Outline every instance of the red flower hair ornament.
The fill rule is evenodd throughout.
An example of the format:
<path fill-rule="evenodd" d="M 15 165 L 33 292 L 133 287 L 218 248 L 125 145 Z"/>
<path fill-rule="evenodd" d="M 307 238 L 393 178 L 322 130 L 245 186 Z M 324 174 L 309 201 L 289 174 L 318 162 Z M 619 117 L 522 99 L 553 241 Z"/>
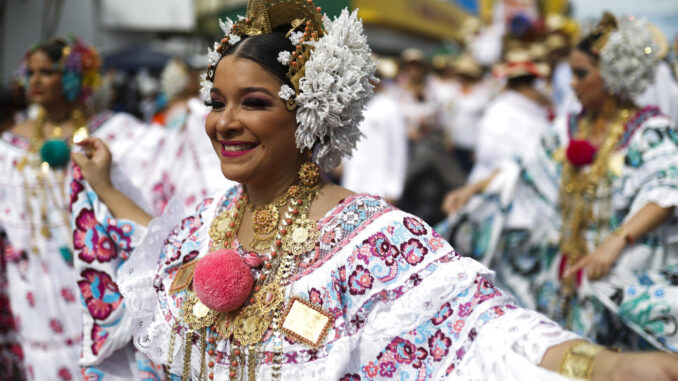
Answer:
<path fill-rule="evenodd" d="M 570 163 L 576 167 L 581 167 L 592 163 L 596 153 L 597 149 L 596 147 L 592 145 L 586 140 L 580 140 L 574 139 L 570 141 L 570 142 L 566 150 L 566 156 Z"/>

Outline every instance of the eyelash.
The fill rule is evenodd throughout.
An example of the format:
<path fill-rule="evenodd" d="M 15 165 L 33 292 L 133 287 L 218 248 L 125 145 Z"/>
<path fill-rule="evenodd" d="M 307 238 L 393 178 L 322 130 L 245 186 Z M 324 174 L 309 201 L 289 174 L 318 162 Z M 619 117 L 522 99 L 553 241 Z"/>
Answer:
<path fill-rule="evenodd" d="M 256 98 L 248 98 L 243 101 L 243 105 L 247 107 L 258 108 L 264 108 L 270 106 L 270 102 L 267 101 L 262 99 Z"/>
<path fill-rule="evenodd" d="M 261 99 L 255 98 L 248 98 L 243 101 L 243 105 L 246 107 L 255 108 L 264 108 L 270 106 L 270 102 Z M 222 101 L 212 99 L 205 101 L 205 106 L 219 109 L 224 105 Z"/>

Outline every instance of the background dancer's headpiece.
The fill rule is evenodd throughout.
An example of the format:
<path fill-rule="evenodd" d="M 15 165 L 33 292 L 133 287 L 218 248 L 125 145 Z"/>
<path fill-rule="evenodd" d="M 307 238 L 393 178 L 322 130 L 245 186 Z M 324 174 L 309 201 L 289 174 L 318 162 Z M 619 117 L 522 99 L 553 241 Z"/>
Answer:
<path fill-rule="evenodd" d="M 83 104 L 93 95 L 95 90 L 101 85 L 101 77 L 100 73 L 101 59 L 97 50 L 93 47 L 86 44 L 79 38 L 72 36 L 68 39 L 58 38 L 41 42 L 33 46 L 26 54 L 21 69 L 27 85 L 28 77 L 27 61 L 31 54 L 39 50 L 44 51 L 55 63 L 55 69 L 60 71 L 62 75 L 62 87 L 64 95 L 69 102 L 76 102 Z"/>
<path fill-rule="evenodd" d="M 652 39 L 652 34 L 648 22 L 644 19 L 630 17 L 617 20 L 610 12 L 605 12 L 595 29 L 582 39 L 576 47 L 591 56 L 598 62 L 603 80 L 607 89 L 623 100 L 631 100 L 638 96 L 654 81 L 657 59 L 657 49 Z"/>

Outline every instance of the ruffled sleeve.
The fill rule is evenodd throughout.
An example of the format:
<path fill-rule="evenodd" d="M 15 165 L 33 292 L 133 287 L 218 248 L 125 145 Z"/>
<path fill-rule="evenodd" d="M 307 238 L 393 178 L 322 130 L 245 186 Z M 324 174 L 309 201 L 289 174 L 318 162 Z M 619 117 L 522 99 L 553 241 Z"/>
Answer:
<path fill-rule="evenodd" d="M 83 300 L 83 349 L 80 362 L 83 366 L 97 365 L 121 348 L 129 343 L 130 321 L 125 317 L 123 299 L 117 284 L 117 270 L 130 256 L 140 239 L 144 236 L 146 229 L 132 221 L 114 218 L 108 209 L 99 199 L 88 183 L 84 180 L 78 167 L 73 165 L 73 179 L 70 186 L 71 200 L 71 224 L 73 233 L 74 261 L 78 286 Z M 134 187 L 115 169 L 112 176 L 115 187 L 124 191 L 135 200 Z"/>
<path fill-rule="evenodd" d="M 333 226 L 323 227 L 323 232 L 342 232 L 336 251 L 320 266 L 297 281 L 294 286 L 298 296 L 314 303 L 335 316 L 335 324 L 323 349 L 325 360 L 316 365 L 328 378 L 372 380 L 390 379 L 398 375 L 406 375 L 410 379 L 504 380 L 509 379 L 525 379 L 523 374 L 531 374 L 546 380 L 558 380 L 562 377 L 537 367 L 548 347 L 579 337 L 564 330 L 540 314 L 517 307 L 514 298 L 492 284 L 493 272 L 471 259 L 459 256 L 450 245 L 429 226 L 418 218 L 394 209 L 369 213 L 370 199 L 352 201 L 357 208 L 346 206 Z M 300 372 L 290 365 L 288 376 L 308 376 L 311 364 Z M 357 220 L 363 220 L 351 232 L 345 229 Z M 516 358 L 526 369 L 515 368 Z"/>
<path fill-rule="evenodd" d="M 640 113 L 640 117 L 650 114 L 642 122 L 640 126 L 631 139 L 624 158 L 624 164 L 622 173 L 623 183 L 622 195 L 630 204 L 628 217 L 632 216 L 645 205 L 651 202 L 666 208 L 678 205 L 678 133 L 667 116 L 658 114 L 658 112 L 650 113 L 654 109 L 650 108 Z"/>

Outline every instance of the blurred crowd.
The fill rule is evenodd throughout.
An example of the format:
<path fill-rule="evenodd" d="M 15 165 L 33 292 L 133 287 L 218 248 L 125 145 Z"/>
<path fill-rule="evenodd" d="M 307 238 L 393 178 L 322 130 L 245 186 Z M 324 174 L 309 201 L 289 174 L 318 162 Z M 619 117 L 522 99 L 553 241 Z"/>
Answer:
<path fill-rule="evenodd" d="M 578 23 L 561 15 L 554 14 L 542 19 L 531 20 L 519 15 L 501 25 L 491 24 L 468 36 L 466 45 L 453 53 L 427 55 L 415 48 L 404 49 L 399 56 L 374 55 L 380 82 L 377 86 L 377 95 L 367 107 L 362 130 L 364 137 L 352 158 L 328 177 L 354 191 L 381 195 L 394 204 L 434 225 L 444 220 L 445 214 L 441 207 L 446 193 L 467 183 L 481 179 L 490 174 L 498 163 L 530 147 L 555 119 L 581 108 L 570 86 L 572 74 L 568 61 L 570 51 L 579 37 L 580 27 Z M 132 114 L 145 123 L 165 126 L 171 129 L 180 127 L 186 117 L 186 100 L 198 97 L 200 74 L 204 69 L 207 58 L 200 56 L 170 59 L 162 71 L 140 68 L 134 71 L 109 69 L 101 76 L 101 85 L 87 105 L 93 113 L 105 110 Z M 656 104 L 675 120 L 678 116 L 678 88 L 668 40 L 658 28 L 650 24 L 660 60 L 655 83 L 636 101 L 640 105 Z M 25 78 L 16 75 L 10 84 L 0 89 L 0 131 L 33 117 L 36 109 L 27 98 Z"/>

